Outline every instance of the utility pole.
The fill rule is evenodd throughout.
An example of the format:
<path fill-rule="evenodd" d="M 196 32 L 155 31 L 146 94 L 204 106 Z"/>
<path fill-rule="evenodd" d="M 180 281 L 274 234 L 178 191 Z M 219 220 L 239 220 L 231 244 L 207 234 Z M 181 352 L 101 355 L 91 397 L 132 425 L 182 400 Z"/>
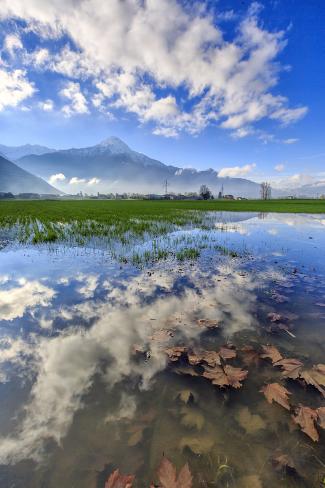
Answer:
<path fill-rule="evenodd" d="M 167 178 L 164 183 L 165 193 L 166 196 L 168 193 L 168 184 L 169 186 Z"/>

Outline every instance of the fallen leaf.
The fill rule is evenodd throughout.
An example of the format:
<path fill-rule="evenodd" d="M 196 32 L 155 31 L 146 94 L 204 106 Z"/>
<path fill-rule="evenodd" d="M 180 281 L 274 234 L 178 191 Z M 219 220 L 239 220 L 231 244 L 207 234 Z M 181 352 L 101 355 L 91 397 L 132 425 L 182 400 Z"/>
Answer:
<path fill-rule="evenodd" d="M 298 378 L 301 372 L 303 367 L 303 363 L 300 361 L 296 359 L 292 358 L 293 359 L 287 358 L 289 359 L 283 359 L 275 363 L 275 366 L 277 366 L 281 367 L 283 377 L 294 379 Z"/>
<path fill-rule="evenodd" d="M 284 470 L 288 469 L 293 470 L 295 470 L 295 466 L 293 461 L 291 457 L 289 455 L 281 453 L 276 453 L 272 458 L 272 463 L 276 471 Z"/>
<path fill-rule="evenodd" d="M 219 353 L 220 357 L 224 360 L 235 358 L 237 355 L 235 348 L 231 344 L 227 344 L 229 345 L 223 346 L 220 348 Z"/>
<path fill-rule="evenodd" d="M 105 488 L 132 488 L 134 479 L 136 477 L 133 475 L 124 475 L 120 474 L 119 470 L 117 469 L 110 475 L 105 484 Z"/>
<path fill-rule="evenodd" d="M 312 369 L 303 371 L 301 372 L 300 377 L 301 378 L 308 384 L 313 386 L 321 393 L 324 398 L 325 396 L 325 392 L 324 388 L 321 387 L 325 385 L 325 365 L 323 364 L 317 364 L 312 367 Z"/>
<path fill-rule="evenodd" d="M 246 433 L 251 434 L 255 433 L 262 429 L 266 428 L 266 425 L 264 421 L 261 416 L 257 414 L 253 414 L 249 411 L 248 407 L 242 407 L 236 415 L 236 419 L 241 426 L 245 429 Z"/>
<path fill-rule="evenodd" d="M 316 410 L 318 417 L 318 425 L 323 429 L 325 429 L 325 407 L 321 407 L 317 409 Z"/>
<path fill-rule="evenodd" d="M 193 351 L 190 353 L 188 353 L 188 360 L 191 365 L 198 365 L 202 363 L 203 362 L 207 363 L 208 365 L 212 367 L 217 365 L 221 365 L 221 359 L 219 354 L 215 351 L 208 351 L 202 350 L 204 351 Z"/>
<path fill-rule="evenodd" d="M 264 353 L 259 356 L 262 358 L 267 358 L 271 359 L 272 363 L 273 364 L 283 359 L 283 357 L 276 347 L 272 345 L 268 345 L 266 346 L 262 346 Z"/>
<path fill-rule="evenodd" d="M 319 435 L 316 429 L 315 424 L 318 418 L 317 411 L 305 406 L 300 405 L 296 410 L 294 415 L 292 417 L 294 422 L 299 425 L 302 431 L 311 438 L 314 442 L 319 440 Z"/>
<path fill-rule="evenodd" d="M 174 346 L 176 347 L 168 348 L 165 351 L 170 361 L 174 362 L 178 361 L 183 354 L 187 351 L 187 348 L 182 346 Z"/>
<path fill-rule="evenodd" d="M 288 400 L 288 395 L 290 395 L 290 392 L 288 390 L 278 383 L 273 383 L 265 385 L 260 391 L 265 395 L 265 396 L 268 402 L 271 404 L 275 402 L 284 407 L 285 409 L 290 410 L 290 406 Z"/>
<path fill-rule="evenodd" d="M 143 432 L 145 427 L 141 426 L 137 426 L 134 430 L 134 431 L 131 435 L 128 440 L 128 446 L 132 447 L 140 443 L 143 437 Z"/>
<path fill-rule="evenodd" d="M 177 475 L 176 469 L 173 465 L 165 456 L 163 458 L 158 469 L 158 475 L 161 486 L 161 488 L 192 488 L 192 476 L 187 463 L 183 466 L 179 473 L 178 478 Z"/>
<path fill-rule="evenodd" d="M 200 435 L 198 437 L 190 436 L 184 437 L 180 440 L 179 447 L 181 451 L 187 446 L 193 453 L 198 455 L 207 454 L 210 452 L 214 444 L 214 439 L 208 436 Z"/>
<path fill-rule="evenodd" d="M 220 327 L 221 325 L 220 321 L 211 319 L 199 319 L 198 321 L 197 319 L 197 323 L 200 327 L 204 327 L 208 329 L 216 329 Z"/>
<path fill-rule="evenodd" d="M 241 381 L 242 381 L 247 377 L 248 371 L 227 365 L 223 367 L 219 366 L 215 366 L 214 368 L 205 367 L 205 372 L 204 370 L 203 376 L 211 381 L 215 385 L 222 387 L 227 386 L 231 386 L 234 388 L 238 388 L 242 387 Z"/>
<path fill-rule="evenodd" d="M 231 386 L 234 388 L 239 388 L 243 386 L 240 382 L 247 378 L 248 372 L 247 370 L 242 370 L 241 368 L 237 368 L 227 365 L 223 368 L 228 378 L 229 384 Z"/>

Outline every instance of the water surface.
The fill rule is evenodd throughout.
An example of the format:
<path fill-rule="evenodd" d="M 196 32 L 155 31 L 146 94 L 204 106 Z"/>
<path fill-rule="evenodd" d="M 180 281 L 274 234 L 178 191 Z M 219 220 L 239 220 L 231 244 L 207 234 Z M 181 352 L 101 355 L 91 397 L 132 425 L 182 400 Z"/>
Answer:
<path fill-rule="evenodd" d="M 281 371 L 265 359 L 248 364 L 241 349 L 248 345 L 261 352 L 261 345 L 274 344 L 285 357 L 301 359 L 306 368 L 325 361 L 325 219 L 321 215 L 257 214 L 213 213 L 214 226 L 207 231 L 196 229 L 179 230 L 160 239 L 167 242 L 192 240 L 200 245 L 199 259 L 181 262 L 172 258 L 136 267 L 128 262 L 122 264 L 113 260 L 104 246 L 20 245 L 3 236 L 0 254 L 0 485 L 4 488 L 76 487 L 85 488 L 103 487 L 108 475 L 115 469 L 136 475 L 136 487 L 149 486 L 164 454 L 178 467 L 188 462 L 194 478 L 193 486 L 242 487 L 320 487 L 325 475 L 325 434 L 319 426 L 319 442 L 314 442 L 295 425 L 289 412 L 277 404 L 269 404 L 260 390 L 265 383 L 280 382 L 291 392 L 290 403 L 293 409 L 300 404 L 314 408 L 325 406 L 320 391 L 299 381 L 281 379 Z M 201 376 L 193 376 L 185 357 L 170 363 L 165 351 L 174 346 L 183 346 L 190 350 L 219 350 L 223 344 L 232 344 L 238 355 L 226 363 L 249 371 L 241 389 L 219 388 Z M 277 467 L 272 459 L 280 454 L 290 454 L 295 466 L 295 472 Z M 288 330 L 273 330 L 270 313 L 277 313 L 286 318 Z M 202 319 L 217 321 L 221 326 L 210 330 L 202 324 Z M 139 252 L 149 244 L 138 244 Z"/>

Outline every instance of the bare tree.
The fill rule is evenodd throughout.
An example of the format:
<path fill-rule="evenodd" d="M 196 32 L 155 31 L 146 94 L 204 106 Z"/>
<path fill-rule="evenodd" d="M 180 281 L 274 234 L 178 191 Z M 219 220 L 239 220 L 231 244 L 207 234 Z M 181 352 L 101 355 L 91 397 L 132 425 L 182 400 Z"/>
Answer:
<path fill-rule="evenodd" d="M 262 182 L 260 186 L 260 195 L 262 200 L 267 200 L 271 198 L 271 185 L 267 182 Z"/>
<path fill-rule="evenodd" d="M 212 192 L 210 190 L 207 186 L 208 185 L 202 184 L 204 185 L 201 185 L 199 193 L 201 197 L 205 200 L 207 200 L 213 198 L 212 196 Z"/>

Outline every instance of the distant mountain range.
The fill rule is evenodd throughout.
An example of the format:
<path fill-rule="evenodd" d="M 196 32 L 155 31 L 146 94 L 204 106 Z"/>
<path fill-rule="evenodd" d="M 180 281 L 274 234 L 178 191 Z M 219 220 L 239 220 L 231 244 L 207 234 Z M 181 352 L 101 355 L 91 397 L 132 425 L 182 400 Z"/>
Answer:
<path fill-rule="evenodd" d="M 23 193 L 28 193 L 51 194 L 53 195 L 61 193 L 58 190 L 39 177 L 37 177 L 21 168 L 12 162 L 0 156 L 0 192 L 10 192 L 14 194 Z"/>
<path fill-rule="evenodd" d="M 165 182 L 167 181 L 169 192 L 197 192 L 202 184 L 207 184 L 215 195 L 223 188 L 223 193 L 250 198 L 260 198 L 260 184 L 243 178 L 219 177 L 217 171 L 210 169 L 202 171 L 165 164 L 133 150 L 118 137 L 110 137 L 100 143 L 86 148 L 74 148 L 63 150 L 57 150 L 37 145 L 26 145 L 15 147 L 0 145 L 0 153 L 16 163 L 16 173 L 8 167 L 6 171 L 8 175 L 4 181 L 4 167 L 0 176 L 0 191 L 11 191 L 8 187 L 17 189 L 16 193 L 20 192 L 59 193 L 54 187 L 46 183 L 45 179 L 59 186 L 62 193 L 75 193 L 81 189 L 88 193 L 119 193 L 123 192 L 154 193 L 162 194 L 165 190 Z M 272 196 L 301 195 L 313 197 L 325 193 L 325 182 L 319 182 L 294 189 L 272 190 Z M 19 172 L 20 168 L 28 172 L 29 177 L 24 180 Z"/>
<path fill-rule="evenodd" d="M 211 169 L 200 171 L 193 169 L 185 169 L 172 165 L 168 165 L 132 150 L 121 140 L 115 137 L 111 137 L 94 146 L 83 148 L 76 148 L 44 152 L 46 148 L 39 147 L 39 154 L 26 154 L 16 159 L 16 163 L 22 168 L 43 178 L 49 180 L 51 176 L 59 173 L 65 175 L 65 180 L 61 179 L 58 183 L 64 192 L 75 192 L 76 188 L 91 192 L 121 192 L 164 193 L 164 182 L 167 180 L 169 192 L 185 192 L 198 191 L 201 184 L 207 184 L 214 193 L 218 193 L 223 186 L 224 193 L 247 197 L 259 197 L 260 187 L 258 183 L 242 178 L 220 178 L 215 170 Z M 69 184 L 72 178 L 78 179 L 78 186 Z M 16 148 L 16 154 L 20 151 L 25 151 L 26 147 Z M 2 153 L 8 155 L 6 148 L 2 145 Z M 89 184 L 96 177 L 96 185 Z"/>

